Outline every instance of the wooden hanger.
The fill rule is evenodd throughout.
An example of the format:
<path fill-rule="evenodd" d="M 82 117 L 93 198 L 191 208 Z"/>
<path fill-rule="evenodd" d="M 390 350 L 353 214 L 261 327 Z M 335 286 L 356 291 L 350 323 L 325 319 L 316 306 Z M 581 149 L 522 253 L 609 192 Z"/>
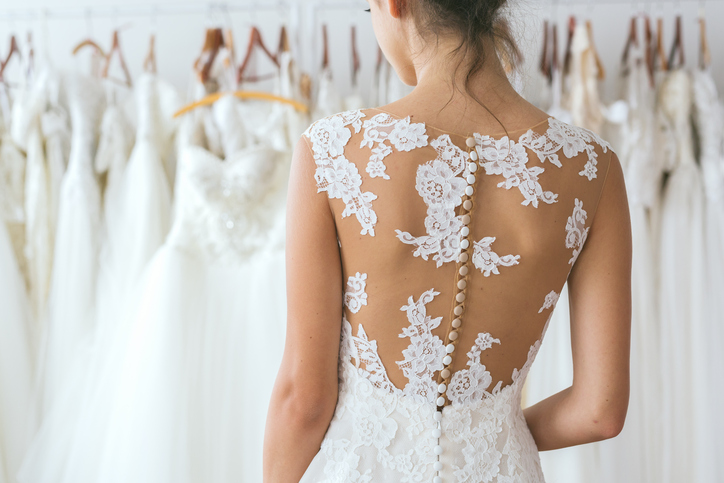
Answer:
<path fill-rule="evenodd" d="M 661 69 L 665 71 L 669 70 L 669 64 L 667 60 L 663 46 L 663 18 L 657 18 L 657 32 L 655 56 L 654 61 L 659 60 Z"/>
<path fill-rule="evenodd" d="M 685 61 L 684 54 L 682 32 L 682 19 L 681 15 L 677 15 L 675 25 L 675 35 L 673 44 L 668 58 L 669 69 L 671 69 L 683 67 Z M 678 64 L 675 65 L 675 60 L 678 54 Z"/>
<path fill-rule="evenodd" d="M 654 56 L 655 48 L 651 26 L 650 18 L 645 15 L 645 56 L 647 71 L 649 77 L 650 85 L 653 89 L 655 85 L 654 73 L 655 65 L 655 61 Z"/>
<path fill-rule="evenodd" d="M 210 28 L 206 30 L 204 45 L 201 53 L 195 61 L 193 65 L 201 82 L 206 83 L 209 79 L 211 69 L 216 58 L 221 48 L 225 46 L 224 36 L 221 28 Z"/>
<path fill-rule="evenodd" d="M 570 71 L 570 67 L 572 52 L 572 41 L 576 25 L 576 21 L 574 16 L 569 16 L 568 32 L 567 41 L 565 53 L 564 55 L 563 70 L 564 75 L 567 75 Z"/>
<path fill-rule="evenodd" d="M 626 42 L 622 56 L 621 61 L 622 67 L 627 73 L 628 69 L 628 62 L 630 51 L 632 46 L 638 46 L 639 44 L 637 28 L 637 16 L 632 16 L 630 23 L 629 35 Z"/>
<path fill-rule="evenodd" d="M 699 17 L 700 35 L 700 41 L 699 62 L 700 68 L 703 69 L 707 68 L 710 64 L 711 60 L 711 57 L 706 34 L 706 21 L 703 14 Z"/>
<path fill-rule="evenodd" d="M 72 51 L 72 55 L 77 55 L 82 49 L 86 47 L 90 47 L 94 48 L 97 53 L 105 59 L 106 55 L 104 51 L 94 40 L 90 39 L 85 39 L 76 45 Z"/>
<path fill-rule="evenodd" d="M 109 71 L 111 61 L 115 52 L 118 56 L 119 62 L 125 77 L 125 82 L 130 88 L 132 84 L 131 76 L 126 65 L 120 45 L 118 31 L 114 29 L 112 39 L 112 45 L 105 59 L 105 64 L 101 72 L 102 77 L 107 78 Z"/>
<path fill-rule="evenodd" d="M 350 34 L 351 34 L 352 65 L 352 72 L 351 79 L 353 88 L 357 86 L 358 75 L 361 65 L 359 55 L 357 48 L 356 35 L 356 25 L 352 25 Z"/>
<path fill-rule="evenodd" d="M 544 32 L 542 50 L 539 66 L 540 71 L 546 78 L 550 85 L 551 79 L 552 81 L 550 60 L 549 51 L 549 23 L 547 19 L 544 22 L 543 28 Z"/>
<path fill-rule="evenodd" d="M 326 24 L 322 24 L 323 51 L 322 68 L 327 68 L 329 63 L 328 42 L 327 28 Z"/>
<path fill-rule="evenodd" d="M 290 45 L 286 28 L 285 25 L 281 27 L 279 43 L 276 56 L 278 60 L 279 56 L 280 58 L 281 53 L 290 51 Z"/>
<path fill-rule="evenodd" d="M 249 65 L 250 60 L 255 47 L 260 48 L 265 55 L 279 68 L 280 65 L 276 55 L 271 53 L 271 52 L 265 45 L 260 32 L 256 26 L 251 29 L 250 39 L 245 57 L 237 73 L 237 83 L 241 84 L 243 80 L 251 82 L 264 79 L 262 77 L 245 75 L 245 72 Z"/>
<path fill-rule="evenodd" d="M 4 60 L 0 59 L 0 82 L 5 83 L 4 72 L 11 58 L 15 55 L 21 58 L 21 52 L 18 47 L 15 35 L 11 35 L 10 42 L 10 48 L 8 53 Z"/>
<path fill-rule="evenodd" d="M 597 50 L 595 46 L 593 33 L 592 28 L 592 23 L 589 18 L 585 23 L 589 40 L 590 47 L 594 55 L 594 59 L 598 74 L 597 75 L 598 80 L 605 80 L 605 69 Z"/>
<path fill-rule="evenodd" d="M 156 74 L 157 70 L 156 66 L 155 47 L 155 34 L 151 34 L 149 40 L 149 48 L 146 56 L 143 63 L 143 67 L 144 71 L 149 73 Z"/>
<path fill-rule="evenodd" d="M 255 91 L 248 91 L 243 90 L 225 93 L 220 92 L 213 93 L 199 100 L 189 104 L 183 107 L 174 114 L 173 117 L 178 117 L 198 107 L 210 105 L 226 95 L 232 95 L 241 99 L 253 98 L 279 102 L 293 106 L 299 111 L 304 113 L 308 112 L 308 107 L 304 104 L 295 100 L 265 92 Z"/>

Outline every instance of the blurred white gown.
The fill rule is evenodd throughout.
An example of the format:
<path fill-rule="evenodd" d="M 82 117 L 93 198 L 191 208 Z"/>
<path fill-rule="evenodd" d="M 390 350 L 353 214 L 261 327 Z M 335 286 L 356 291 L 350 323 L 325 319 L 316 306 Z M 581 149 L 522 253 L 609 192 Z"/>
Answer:
<path fill-rule="evenodd" d="M 707 387 L 712 381 L 699 381 L 702 374 L 696 358 L 705 348 L 702 343 L 708 335 L 703 334 L 704 253 L 703 190 L 701 174 L 695 159 L 690 120 L 692 101 L 692 86 L 689 74 L 682 70 L 672 71 L 663 81 L 658 95 L 661 108 L 669 123 L 668 135 L 676 140 L 676 149 L 673 154 L 671 171 L 664 189 L 659 236 L 660 293 L 661 353 L 660 365 L 662 377 L 667 389 L 662 400 L 662 482 L 703 481 L 697 474 L 696 456 L 698 449 L 694 439 L 696 428 L 692 417 L 706 397 Z"/>

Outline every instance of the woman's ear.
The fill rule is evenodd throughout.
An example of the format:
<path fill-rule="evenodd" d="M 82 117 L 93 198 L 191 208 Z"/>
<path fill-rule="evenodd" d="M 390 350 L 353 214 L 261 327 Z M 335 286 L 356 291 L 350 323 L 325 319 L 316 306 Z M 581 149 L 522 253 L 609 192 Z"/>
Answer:
<path fill-rule="evenodd" d="M 388 5 L 388 9 L 392 17 L 398 19 L 402 16 L 402 11 L 406 4 L 407 0 L 385 0 Z"/>

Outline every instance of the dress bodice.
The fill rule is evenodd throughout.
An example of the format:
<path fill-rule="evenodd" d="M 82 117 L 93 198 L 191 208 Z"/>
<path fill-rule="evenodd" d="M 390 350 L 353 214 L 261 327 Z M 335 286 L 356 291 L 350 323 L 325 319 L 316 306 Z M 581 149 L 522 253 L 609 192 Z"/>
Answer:
<path fill-rule="evenodd" d="M 197 110 L 185 119 L 180 131 L 182 145 L 178 161 L 176 217 L 169 240 L 175 246 L 195 254 L 209 263 L 240 263 L 259 251 L 279 243 L 276 233 L 282 220 L 286 184 L 289 153 L 264 144 L 244 146 L 245 137 L 240 116 L 243 111 L 238 100 L 231 96 L 224 96 L 209 109 Z M 197 143 L 209 133 L 209 122 L 219 128 L 218 144 L 225 150 L 223 159 Z"/>
<path fill-rule="evenodd" d="M 342 112 L 315 122 L 304 135 L 315 162 L 317 191 L 328 197 L 337 228 L 345 286 L 340 357 L 340 402 L 320 455 L 360 472 L 328 481 L 375 481 L 364 474 L 383 478 L 374 467 L 410 474 L 445 476 L 445 481 L 539 481 L 539 462 L 520 410 L 521 386 L 537 352 L 564 283 L 583 248 L 592 225 L 611 158 L 611 147 L 593 132 L 566 124 L 552 117 L 529 128 L 497 135 L 474 133 L 462 136 L 377 109 Z M 345 436 L 338 426 L 353 418 L 357 427 L 376 426 Z M 378 457 L 359 458 L 370 451 Z"/>

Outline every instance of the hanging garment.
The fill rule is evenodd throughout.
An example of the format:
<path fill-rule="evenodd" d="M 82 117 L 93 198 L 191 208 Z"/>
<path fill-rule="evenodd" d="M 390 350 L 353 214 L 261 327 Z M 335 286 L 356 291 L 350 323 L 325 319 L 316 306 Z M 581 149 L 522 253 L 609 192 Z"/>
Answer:
<path fill-rule="evenodd" d="M 553 118 L 515 132 L 514 138 L 476 133 L 471 137 L 443 133 L 431 126 L 376 109 L 340 113 L 312 124 L 305 137 L 316 164 L 302 171 L 315 170 L 316 195 L 328 197 L 341 249 L 343 280 L 347 280 L 339 353 L 339 389 L 337 407 L 320 448 L 300 482 L 395 481 L 432 481 L 436 475 L 444 481 L 543 482 L 538 453 L 520 407 L 522 387 L 564 283 L 584 245 L 612 155 L 609 146 L 592 132 L 567 125 Z M 466 286 L 475 285 L 475 297 L 466 298 Z M 535 284 L 524 288 L 522 280 L 535 280 Z"/>
<path fill-rule="evenodd" d="M 283 256 L 276 255 L 283 236 L 286 170 L 290 153 L 264 146 L 236 147 L 222 160 L 199 146 L 183 145 L 179 157 L 175 224 L 164 245 L 155 255 L 139 284 L 138 299 L 132 304 L 130 334 L 115 340 L 112 350 L 123 360 L 113 391 L 115 403 L 108 416 L 108 428 L 95 479 L 86 481 L 110 482 L 252 482 L 261 480 L 261 448 L 266 409 L 282 351 L 285 313 L 283 296 L 269 289 L 273 278 L 277 284 L 283 269 Z M 222 145 L 232 150 L 233 138 L 244 128 L 239 117 L 238 100 L 226 96 L 215 103 L 210 115 L 201 108 L 188 115 L 180 139 L 193 139 L 186 129 L 202 129 L 199 117 L 213 115 L 222 129 Z M 118 341 L 126 344 L 123 351 L 117 351 Z M 254 387 L 254 398 L 249 398 L 248 387 Z"/>
<path fill-rule="evenodd" d="M 660 287 L 659 304 L 661 345 L 660 362 L 661 379 L 669 389 L 665 390 L 661 401 L 662 419 L 662 482 L 703 481 L 698 477 L 696 463 L 697 445 L 693 444 L 696 431 L 692 418 L 702 399 L 708 397 L 706 381 L 699 383 L 697 353 L 706 351 L 705 340 L 712 335 L 703 333 L 703 296 L 705 276 L 703 187 L 700 170 L 696 163 L 690 121 L 692 101 L 692 87 L 689 75 L 684 70 L 674 70 L 662 82 L 658 100 L 668 123 L 668 134 L 676 143 L 669 165 L 673 167 L 665 185 L 661 213 L 659 244 Z"/>
<path fill-rule="evenodd" d="M 98 80 L 77 75 L 68 79 L 66 88 L 72 127 L 71 151 L 67 170 L 63 179 L 54 252 L 54 263 L 48 302 L 48 319 L 41 356 L 42 385 L 40 411 L 47 411 L 61 391 L 81 341 L 92 332 L 94 318 L 101 209 L 99 187 L 93 171 L 93 161 L 95 154 L 98 130 L 104 106 L 103 88 Z"/>
<path fill-rule="evenodd" d="M 335 86 L 332 71 L 330 67 L 326 65 L 321 71 L 319 76 L 317 92 L 315 98 L 315 106 L 312 115 L 312 119 L 319 119 L 333 114 L 342 110 L 342 100 L 339 95 Z"/>
<path fill-rule="evenodd" d="M 24 281 L 18 267 L 16 257 L 5 224 L 0 220 L 0 305 L 2 314 L 0 318 L 0 403 L 0 483 L 15 483 L 15 477 L 31 438 L 35 420 L 32 412 L 31 393 L 35 379 L 35 368 L 30 329 L 33 325 Z M 8 192 L 0 189 L 0 202 Z"/>
<path fill-rule="evenodd" d="M 693 71 L 694 119 L 699 141 L 700 164 L 702 171 L 705 197 L 704 206 L 704 255 L 706 271 L 704 281 L 704 301 L 701 331 L 692 333 L 694 349 L 693 381 L 696 387 L 706 388 L 707 394 L 699 394 L 693 414 L 695 431 L 697 481 L 712 482 L 719 480 L 724 473 L 724 463 L 717 455 L 724 454 L 724 447 L 719 430 L 724 427 L 724 419 L 719 408 L 724 407 L 724 391 L 720 384 L 712 383 L 719 375 L 724 374 L 724 357 L 721 350 L 721 343 L 724 339 L 724 295 L 724 107 L 721 102 L 710 69 Z"/>
<path fill-rule="evenodd" d="M 25 87 L 13 106 L 12 127 L 11 131 L 13 140 L 26 154 L 25 185 L 24 191 L 25 237 L 24 255 L 27 263 L 30 301 L 34 320 L 38 321 L 44 319 L 52 267 L 52 248 L 53 240 L 50 223 L 50 197 L 49 172 L 45 154 L 45 149 L 41 123 L 41 117 L 47 106 L 47 80 L 48 72 L 43 70 L 33 83 Z M 36 324 L 33 338 L 37 341 L 40 333 Z"/>

